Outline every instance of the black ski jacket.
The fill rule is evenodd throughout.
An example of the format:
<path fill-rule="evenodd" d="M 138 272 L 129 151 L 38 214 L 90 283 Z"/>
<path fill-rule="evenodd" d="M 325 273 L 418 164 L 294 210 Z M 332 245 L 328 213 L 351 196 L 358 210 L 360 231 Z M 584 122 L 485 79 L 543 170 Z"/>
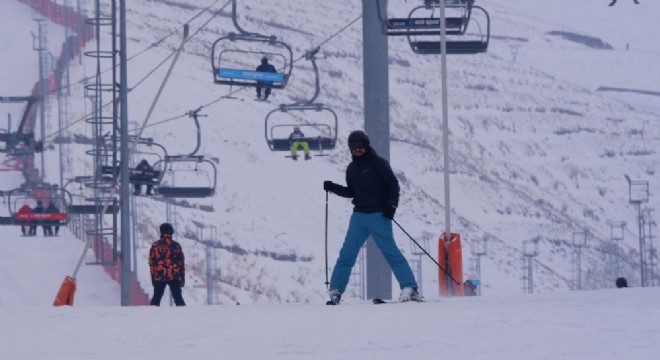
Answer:
<path fill-rule="evenodd" d="M 339 196 L 353 199 L 354 211 L 366 213 L 377 212 L 381 212 L 391 206 L 398 207 L 400 189 L 398 181 L 394 174 L 388 161 L 378 156 L 374 149 L 370 145 L 364 155 L 360 157 L 353 156 L 353 160 L 348 166 L 346 172 L 346 187 L 339 185 L 333 191 Z"/>

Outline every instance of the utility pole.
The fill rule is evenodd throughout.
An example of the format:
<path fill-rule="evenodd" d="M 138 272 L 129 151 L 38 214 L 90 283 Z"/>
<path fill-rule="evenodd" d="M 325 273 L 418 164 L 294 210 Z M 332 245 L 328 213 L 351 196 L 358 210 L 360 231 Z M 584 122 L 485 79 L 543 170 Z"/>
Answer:
<path fill-rule="evenodd" d="M 380 8 L 387 8 L 387 0 L 363 0 L 363 52 L 364 106 L 365 129 L 371 139 L 371 145 L 382 158 L 389 160 L 390 156 L 389 88 L 388 39 L 381 29 L 381 25 L 376 1 L 380 2 Z M 367 299 L 377 298 L 392 299 L 392 272 L 384 257 L 380 252 L 372 238 L 368 237 L 366 249 L 367 287 Z"/>
<path fill-rule="evenodd" d="M 653 243 L 654 236 L 653 233 L 653 228 L 656 224 L 652 217 L 652 213 L 655 209 L 649 208 L 646 209 L 646 222 L 648 226 L 648 234 L 644 239 L 648 239 L 647 250 L 648 257 L 647 276 L 647 284 L 650 286 L 655 286 L 655 260 L 656 250 Z"/>
<path fill-rule="evenodd" d="M 538 239 L 533 240 L 527 240 L 523 241 L 522 245 L 523 259 L 523 292 L 526 293 L 531 294 L 534 292 L 533 271 L 533 258 L 538 256 L 539 252 L 538 247 Z"/>
<path fill-rule="evenodd" d="M 133 275 L 131 268 L 132 262 L 132 258 L 130 228 L 130 220 L 129 159 L 129 152 L 128 139 L 129 135 L 128 128 L 128 103 L 127 95 L 128 91 L 127 60 L 126 8 L 125 0 L 120 0 L 119 4 L 120 18 L 120 84 L 119 88 L 121 109 L 120 110 L 120 124 L 121 130 L 120 139 L 120 159 L 121 167 L 120 174 L 121 178 L 120 182 L 121 214 L 121 283 L 121 306 L 127 306 L 131 305 L 131 286 Z"/>
<path fill-rule="evenodd" d="M 609 273 L 606 279 L 607 281 L 608 287 L 614 287 L 616 279 L 620 276 L 620 249 L 619 242 L 623 242 L 625 232 L 626 224 L 625 220 L 618 223 L 619 224 L 610 223 L 610 245 L 609 243 L 610 250 L 608 251 L 609 257 L 608 261 L 609 265 Z"/>
<path fill-rule="evenodd" d="M 648 181 L 632 181 L 628 175 L 624 175 L 629 185 L 629 203 L 634 205 L 637 207 L 638 217 L 637 215 L 638 225 L 639 246 L 640 258 L 640 283 L 641 287 L 647 287 L 646 270 L 645 241 L 644 236 L 644 219 L 641 204 L 644 203 L 648 203 L 649 199 L 649 185 Z"/>
<path fill-rule="evenodd" d="M 34 20 L 38 23 L 38 34 L 36 37 L 33 33 L 33 50 L 38 51 L 39 63 L 39 80 L 38 93 L 42 100 L 40 103 L 40 141 L 44 144 L 45 136 L 45 129 L 47 98 L 47 84 L 46 80 L 49 72 L 48 70 L 47 45 L 47 25 L 45 19 L 37 15 Z M 45 179 L 46 174 L 45 161 L 45 150 L 40 153 L 41 167 L 40 176 L 42 180 Z M 36 44 L 34 43 L 36 39 Z"/>
<path fill-rule="evenodd" d="M 572 244 L 574 249 L 572 262 L 573 268 L 573 280 L 574 290 L 583 290 L 582 282 L 581 263 L 582 248 L 586 247 L 587 243 L 587 234 L 586 230 L 581 232 L 574 232 L 573 237 Z"/>
<path fill-rule="evenodd" d="M 481 239 L 476 239 L 472 242 L 471 251 L 473 256 L 475 256 L 474 271 L 477 278 L 472 280 L 479 280 L 479 284 L 477 293 L 481 296 L 481 291 L 483 283 L 481 276 L 481 257 L 487 255 L 487 238 Z"/>

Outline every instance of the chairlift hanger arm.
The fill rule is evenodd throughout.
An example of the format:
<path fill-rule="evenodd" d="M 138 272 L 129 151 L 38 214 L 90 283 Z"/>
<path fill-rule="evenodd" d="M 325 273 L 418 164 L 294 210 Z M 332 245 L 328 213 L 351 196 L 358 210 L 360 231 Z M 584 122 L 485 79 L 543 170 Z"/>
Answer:
<path fill-rule="evenodd" d="M 17 131 L 18 134 L 23 134 L 23 130 L 28 117 L 31 111 L 33 105 L 41 100 L 41 96 L 0 96 L 0 102 L 7 103 L 19 103 L 24 102 L 26 103 L 26 107 L 22 115 L 20 124 L 19 125 Z"/>
<path fill-rule="evenodd" d="M 237 31 L 242 35 L 252 36 L 260 38 L 262 37 L 265 38 L 271 38 L 272 40 L 276 40 L 276 36 L 268 36 L 257 33 L 249 32 L 245 31 L 238 23 L 237 16 L 237 0 L 232 0 L 232 22 Z"/>
<path fill-rule="evenodd" d="M 312 49 L 305 53 L 304 58 L 309 61 L 311 61 L 315 77 L 315 91 L 313 95 L 310 99 L 304 101 L 300 101 L 289 105 L 284 104 L 280 105 L 280 109 L 285 112 L 287 107 L 288 108 L 302 105 L 305 106 L 310 106 L 314 105 L 317 98 L 320 92 L 320 77 L 318 67 L 316 61 L 316 55 L 320 50 L 320 46 L 316 46 L 318 47 Z"/>
<path fill-rule="evenodd" d="M 205 114 L 201 115 L 198 113 L 201 111 L 202 107 L 200 107 L 195 110 L 189 112 L 188 115 L 189 117 L 193 118 L 194 121 L 196 126 L 196 130 L 197 138 L 196 136 L 197 143 L 195 149 L 188 155 L 190 156 L 194 156 L 197 152 L 201 146 L 201 128 L 199 122 L 198 117 L 204 117 L 209 116 Z"/>

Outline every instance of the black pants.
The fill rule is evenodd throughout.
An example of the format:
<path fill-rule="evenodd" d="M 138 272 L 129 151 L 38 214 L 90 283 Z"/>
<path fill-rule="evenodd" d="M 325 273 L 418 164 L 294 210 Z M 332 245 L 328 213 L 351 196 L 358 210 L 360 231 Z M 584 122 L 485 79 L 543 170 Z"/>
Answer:
<path fill-rule="evenodd" d="M 257 85 L 256 87 L 257 97 L 260 98 L 261 98 L 261 91 L 263 87 L 264 89 L 264 99 L 267 99 L 271 93 L 272 88 L 271 87 L 270 85 Z"/>
<path fill-rule="evenodd" d="M 139 184 L 134 184 L 134 195 L 140 195 L 141 193 L 141 185 Z M 147 185 L 146 190 L 146 195 L 152 195 L 152 185 Z"/>
<path fill-rule="evenodd" d="M 150 305 L 156 306 L 160 306 L 160 303 L 165 291 L 166 286 L 170 285 L 169 286 L 172 296 L 176 306 L 186 306 L 182 296 L 182 290 L 179 285 L 178 281 L 171 281 L 169 282 L 154 282 L 154 294 L 152 299 Z"/>

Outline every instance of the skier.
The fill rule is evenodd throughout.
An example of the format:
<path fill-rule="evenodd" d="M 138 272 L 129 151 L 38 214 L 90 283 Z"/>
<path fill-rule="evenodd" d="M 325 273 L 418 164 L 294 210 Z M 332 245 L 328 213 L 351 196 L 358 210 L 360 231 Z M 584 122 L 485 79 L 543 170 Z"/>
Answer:
<path fill-rule="evenodd" d="M 326 180 L 323 185 L 324 190 L 346 198 L 352 198 L 354 206 L 346 236 L 333 270 L 329 287 L 330 305 L 338 305 L 342 294 L 346 289 L 351 272 L 361 248 L 370 234 L 390 266 L 401 288 L 399 302 L 422 301 L 417 291 L 418 287 L 409 264 L 397 246 L 393 237 L 392 222 L 399 200 L 399 184 L 387 160 L 380 157 L 371 146 L 367 133 L 358 130 L 351 133 L 348 138 L 348 143 L 352 156 L 352 161 L 348 166 L 346 172 L 346 187 Z"/>
<path fill-rule="evenodd" d="M 176 306 L 186 306 L 182 294 L 182 289 L 185 284 L 185 264 L 184 255 L 180 244 L 172 239 L 174 231 L 173 226 L 167 222 L 160 225 L 160 239 L 151 246 L 149 257 L 149 264 L 152 283 L 154 290 L 153 297 L 150 304 L 154 306 L 159 306 L 166 287 L 169 286 L 173 298 Z"/>

